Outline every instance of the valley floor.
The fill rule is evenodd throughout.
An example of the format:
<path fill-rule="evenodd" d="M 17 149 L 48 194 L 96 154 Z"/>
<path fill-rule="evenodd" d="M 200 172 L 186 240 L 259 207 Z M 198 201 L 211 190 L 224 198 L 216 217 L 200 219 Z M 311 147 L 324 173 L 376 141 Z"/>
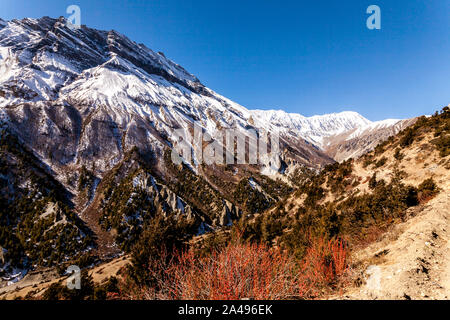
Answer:
<path fill-rule="evenodd" d="M 6 287 L 0 288 L 0 300 L 2 299 L 11 300 L 20 297 L 24 298 L 28 294 L 35 298 L 39 298 L 50 285 L 61 281 L 65 281 L 68 277 L 60 277 L 55 269 L 44 269 L 31 272 L 25 276 L 22 280 L 12 285 Z M 119 271 L 125 266 L 130 263 L 130 257 L 125 255 L 101 264 L 90 269 L 89 273 L 96 284 L 100 284 L 110 277 L 112 276 L 116 276 Z"/>

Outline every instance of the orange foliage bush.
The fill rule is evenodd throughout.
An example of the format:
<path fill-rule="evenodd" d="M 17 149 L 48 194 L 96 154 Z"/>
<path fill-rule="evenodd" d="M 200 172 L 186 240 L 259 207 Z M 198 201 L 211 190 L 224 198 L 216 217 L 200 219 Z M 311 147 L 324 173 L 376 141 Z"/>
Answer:
<path fill-rule="evenodd" d="M 235 300 L 244 298 L 259 299 L 283 299 L 296 296 L 296 266 L 294 260 L 288 255 L 280 250 L 272 249 L 262 244 L 254 244 L 232 243 L 220 251 L 212 252 L 210 256 L 204 258 L 196 259 L 192 250 L 181 255 L 176 263 L 167 272 L 173 276 L 174 284 L 171 291 L 171 297 L 177 299 Z"/>
<path fill-rule="evenodd" d="M 331 286 L 335 286 L 347 269 L 347 248 L 343 241 L 336 239 L 330 240 L 316 239 L 308 249 L 305 257 L 299 264 L 288 252 L 262 244 L 252 244 L 239 241 L 233 241 L 224 248 L 215 250 L 205 257 L 198 257 L 193 250 L 178 254 L 166 263 L 151 263 L 153 270 L 148 270 L 154 275 L 158 274 L 160 282 L 156 287 L 143 287 L 126 285 L 124 297 L 132 299 L 230 300 L 248 299 L 263 300 L 317 298 L 322 290 Z"/>
<path fill-rule="evenodd" d="M 348 262 L 348 250 L 343 240 L 337 239 L 326 240 L 322 237 L 311 242 L 312 244 L 308 249 L 304 258 L 301 264 L 301 269 L 298 281 L 300 297 L 317 297 L 322 289 L 336 286 L 338 282 L 347 270 Z"/>

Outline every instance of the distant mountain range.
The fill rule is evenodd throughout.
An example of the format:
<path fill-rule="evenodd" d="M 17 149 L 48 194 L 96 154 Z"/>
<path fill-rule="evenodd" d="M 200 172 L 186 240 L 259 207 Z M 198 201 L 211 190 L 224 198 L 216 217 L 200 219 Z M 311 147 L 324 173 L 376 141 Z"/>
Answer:
<path fill-rule="evenodd" d="M 256 110 L 251 112 L 262 121 L 272 125 L 272 129 L 284 134 L 294 133 L 300 136 L 307 141 L 315 145 L 334 159 L 334 160 L 339 161 L 354 157 L 358 157 L 375 147 L 377 143 L 397 133 L 414 122 L 416 119 L 399 120 L 401 119 L 390 119 L 373 122 L 365 118 L 356 112 L 348 111 L 318 116 L 306 117 L 299 114 L 291 113 L 287 113 L 281 110 L 272 110 L 266 111 L 260 110 Z"/>

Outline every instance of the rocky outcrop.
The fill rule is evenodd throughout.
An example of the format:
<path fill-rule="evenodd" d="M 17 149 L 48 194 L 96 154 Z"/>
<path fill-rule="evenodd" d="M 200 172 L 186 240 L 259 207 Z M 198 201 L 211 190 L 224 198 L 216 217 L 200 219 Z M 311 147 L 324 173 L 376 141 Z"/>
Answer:
<path fill-rule="evenodd" d="M 242 211 L 236 206 L 228 200 L 224 200 L 223 203 L 223 207 L 222 212 L 218 221 L 216 219 L 216 224 L 219 226 L 230 226 L 233 222 L 233 221 L 238 219 L 242 216 Z"/>

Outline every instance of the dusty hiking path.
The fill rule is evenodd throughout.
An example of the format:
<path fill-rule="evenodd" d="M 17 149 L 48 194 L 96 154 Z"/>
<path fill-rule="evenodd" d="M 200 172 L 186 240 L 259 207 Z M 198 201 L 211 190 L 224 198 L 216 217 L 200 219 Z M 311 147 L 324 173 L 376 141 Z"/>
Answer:
<path fill-rule="evenodd" d="M 353 262 L 360 265 L 354 271 L 362 279 L 362 286 L 354 286 L 347 288 L 342 295 L 334 298 L 343 299 L 450 299 L 450 195 L 447 191 L 450 187 L 450 181 L 446 181 L 441 191 L 437 196 L 422 207 L 410 212 L 413 216 L 406 222 L 396 225 L 377 242 L 353 254 Z"/>

